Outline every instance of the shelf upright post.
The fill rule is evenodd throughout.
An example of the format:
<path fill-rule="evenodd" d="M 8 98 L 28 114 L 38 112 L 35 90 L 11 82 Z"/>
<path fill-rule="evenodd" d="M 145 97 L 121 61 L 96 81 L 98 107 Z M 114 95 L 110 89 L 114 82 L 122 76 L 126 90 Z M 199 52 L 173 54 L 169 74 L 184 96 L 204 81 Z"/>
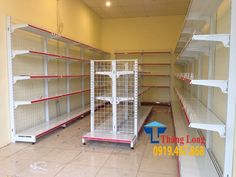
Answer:
<path fill-rule="evenodd" d="M 137 138 L 138 134 L 138 60 L 135 60 L 134 65 L 134 133 L 136 136 Z"/>
<path fill-rule="evenodd" d="M 191 71 L 190 69 L 191 72 L 189 73 L 195 73 L 195 60 L 192 60 L 191 65 Z M 193 94 L 194 88 L 193 90 L 193 86 L 190 86 L 190 93 Z"/>
<path fill-rule="evenodd" d="M 130 96 L 128 94 L 129 90 L 127 89 L 129 89 L 128 84 L 129 84 L 128 79 L 128 77 L 125 77 L 125 97 L 129 98 L 128 97 Z M 129 101 L 125 102 L 125 120 L 128 120 L 128 102 Z M 129 67 L 128 69 L 128 63 L 125 63 L 125 71 L 128 71 Z"/>
<path fill-rule="evenodd" d="M 215 47 L 211 47 L 209 52 L 209 56 L 208 73 L 208 78 L 209 80 L 213 80 L 214 79 L 215 69 L 215 51 L 216 53 Z M 208 87 L 208 98 L 207 107 L 211 110 L 212 110 L 213 98 L 213 93 L 214 89 L 212 87 Z M 210 32 L 211 34 L 215 34 L 216 32 L 216 14 L 213 14 L 210 18 Z M 211 150 L 212 148 L 212 133 L 211 131 L 207 131 L 206 136 L 206 145 L 207 149 Z"/>
<path fill-rule="evenodd" d="M 84 79 L 85 68 L 84 70 L 85 65 L 83 61 L 81 61 L 81 75 L 82 73 L 81 82 L 81 90 L 84 90 L 84 85 L 85 77 Z M 86 108 L 85 107 L 85 101 L 84 97 L 85 99 L 84 92 L 82 92 L 81 95 L 81 101 L 82 109 Z M 84 48 L 81 47 L 80 50 L 80 58 L 83 59 L 84 59 Z"/>
<path fill-rule="evenodd" d="M 170 74 L 169 83 L 170 88 L 169 91 L 169 100 L 167 100 L 171 103 L 172 94 L 172 90 L 173 76 L 173 70 L 172 70 L 174 62 L 173 64 L 174 59 L 173 61 L 172 49 L 171 52 L 169 54 L 169 64 L 171 65 L 168 66 L 169 70 L 169 76 Z"/>
<path fill-rule="evenodd" d="M 202 59 L 200 56 L 198 59 L 198 79 L 202 79 Z M 200 86 L 197 86 L 197 98 L 200 99 L 201 95 L 201 90 Z"/>
<path fill-rule="evenodd" d="M 69 76 L 70 74 L 70 61 L 67 60 L 66 63 L 66 75 Z M 66 81 L 66 92 L 69 93 L 70 93 L 70 78 L 67 78 Z M 70 98 L 68 95 L 67 100 L 67 113 L 70 113 Z M 66 44 L 66 48 L 65 52 L 66 56 L 69 56 L 69 44 Z"/>
<path fill-rule="evenodd" d="M 111 66 L 112 64 L 112 69 L 111 67 L 112 71 L 112 118 L 113 134 L 116 134 L 117 132 L 117 95 L 116 90 L 117 92 L 116 84 L 117 86 L 116 82 L 117 76 L 116 66 L 116 62 L 117 61 L 113 60 Z"/>
<path fill-rule="evenodd" d="M 11 38 L 12 28 L 11 21 L 11 17 L 8 16 L 7 19 L 7 41 L 8 59 L 8 72 L 9 96 L 9 115 L 10 119 L 11 135 L 11 141 L 14 142 L 15 142 L 15 136 L 16 132 L 15 128 L 14 110 L 14 91 L 13 86 L 14 82 L 13 78 L 12 61 L 13 58 Z"/>
<path fill-rule="evenodd" d="M 95 76 L 94 69 L 95 65 L 94 64 L 94 60 L 91 60 L 90 65 L 90 76 L 91 74 L 90 81 L 90 101 L 91 117 L 90 115 L 91 123 L 91 131 L 93 134 L 94 130 L 94 120 L 95 104 L 94 99 L 95 101 L 95 90 L 94 86 L 95 87 L 94 83 L 95 79 L 94 80 Z"/>
<path fill-rule="evenodd" d="M 235 139 L 235 132 L 236 104 L 236 78 L 235 80 L 236 72 L 235 68 L 236 64 L 236 22 L 236 0 L 232 0 L 231 3 L 231 30 L 230 53 L 229 62 L 228 83 L 228 90 L 227 111 L 226 132 L 225 157 L 224 164 L 224 177 L 232 177 L 235 172 L 233 169 L 233 162 L 235 155 L 234 149 Z"/>
<path fill-rule="evenodd" d="M 49 106 L 48 101 L 45 101 L 44 106 L 45 121 L 48 122 L 49 122 Z M 44 65 L 44 75 L 47 76 L 48 76 L 48 56 L 44 56 L 43 67 Z M 49 97 L 49 90 L 48 83 L 48 79 L 45 79 L 44 82 L 44 94 L 46 98 Z M 46 37 L 44 37 L 42 38 L 43 42 L 43 50 L 46 54 L 48 50 L 48 38 Z"/>

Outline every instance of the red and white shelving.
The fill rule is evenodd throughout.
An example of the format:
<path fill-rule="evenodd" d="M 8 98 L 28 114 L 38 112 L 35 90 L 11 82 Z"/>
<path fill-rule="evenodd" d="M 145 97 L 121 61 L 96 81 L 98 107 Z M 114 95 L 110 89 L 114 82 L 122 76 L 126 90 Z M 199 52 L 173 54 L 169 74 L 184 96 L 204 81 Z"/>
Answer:
<path fill-rule="evenodd" d="M 24 80 L 37 79 L 64 79 L 71 78 L 69 79 L 78 78 L 82 78 L 84 77 L 88 78 L 91 76 L 89 75 L 46 75 L 48 76 L 40 75 L 16 75 L 18 76 L 14 76 L 14 83 L 17 83 L 15 82 Z"/>
<path fill-rule="evenodd" d="M 109 56 L 109 53 L 66 37 L 33 25 L 13 22 L 9 16 L 8 21 L 8 33 L 7 37 L 8 43 L 8 56 L 10 96 L 10 112 L 12 136 L 12 141 L 30 142 L 35 143 L 38 138 L 56 129 L 65 125 L 90 112 L 89 103 L 87 98 L 89 95 L 89 79 L 90 60 L 100 56 L 104 59 Z M 106 104 L 104 102 L 98 107 Z"/>
<path fill-rule="evenodd" d="M 63 128 L 70 124 L 71 123 L 79 119 L 84 117 L 85 115 L 90 113 L 90 105 L 86 105 L 84 106 L 86 107 L 77 109 L 65 114 L 53 118 L 49 121 L 42 123 L 34 127 L 18 132 L 15 136 L 15 140 L 18 141 L 35 143 L 37 140 L 39 138 L 59 128 Z M 98 109 L 101 107 L 105 106 L 106 103 L 104 103 L 99 105 L 98 104 L 97 109 Z"/>
<path fill-rule="evenodd" d="M 215 114 L 205 106 L 195 97 L 188 93 L 188 92 L 176 89 L 175 90 L 180 101 L 188 123 L 188 126 L 194 128 L 200 129 L 213 131 L 218 132 L 221 137 L 225 137 L 225 124 L 218 118 L 216 114 Z"/>
<path fill-rule="evenodd" d="M 59 99 L 65 97 L 67 97 L 79 94 L 86 92 L 88 92 L 91 90 L 89 89 L 84 89 L 86 90 L 82 90 L 69 93 L 58 94 L 58 95 L 47 97 L 43 97 L 35 99 L 34 99 L 27 101 L 15 101 L 15 109 L 19 106 L 33 104 L 42 102 L 52 100 Z"/>
<path fill-rule="evenodd" d="M 139 81 L 141 84 L 143 88 L 149 88 L 147 94 L 143 96 L 143 102 L 148 103 L 154 104 L 157 102 L 170 102 L 170 97 L 161 98 L 161 95 L 167 94 L 170 95 L 171 75 L 171 64 L 170 59 L 171 51 L 169 50 L 163 50 L 157 51 L 159 50 L 147 51 L 143 50 L 137 51 L 127 51 L 123 50 L 125 51 L 117 51 L 114 53 L 116 57 L 121 59 L 125 58 L 129 58 L 139 59 L 139 65 L 138 63 L 139 69 L 140 79 Z M 155 98 L 153 97 L 151 101 L 149 98 L 148 93 L 150 93 L 154 94 Z M 158 92 L 163 92 L 163 94 L 158 94 L 155 93 L 155 89 L 159 89 Z M 169 88 L 169 94 L 165 91 Z"/>
<path fill-rule="evenodd" d="M 28 57 L 32 56 L 45 57 L 43 56 L 49 57 L 46 59 L 51 59 L 64 60 L 79 61 L 79 62 L 84 61 L 90 62 L 89 61 L 89 59 L 83 59 L 72 57 L 60 55 L 44 52 L 35 51 L 29 50 L 13 50 L 12 53 L 12 58 L 15 58 L 17 56 L 28 56 Z"/>
<path fill-rule="evenodd" d="M 193 73 L 179 73 L 175 75 L 177 76 L 176 77 L 181 80 L 189 84 L 203 86 L 211 87 L 215 87 L 220 88 L 223 93 L 227 93 L 228 87 L 228 81 L 226 80 L 200 80 L 194 79 Z"/>
<path fill-rule="evenodd" d="M 12 33 L 16 30 L 21 30 L 35 34 L 45 37 L 49 39 L 53 39 L 57 41 L 58 41 L 72 45 L 73 45 L 85 48 L 89 50 L 102 53 L 109 54 L 109 53 L 96 48 L 80 42 L 69 38 L 61 35 L 42 28 L 40 27 L 35 26 L 30 24 L 11 24 L 11 33 Z"/>
<path fill-rule="evenodd" d="M 205 146 L 201 146 L 205 148 L 204 149 L 205 154 L 202 156 L 180 156 L 178 157 L 179 171 L 181 177 L 203 177 L 201 176 L 207 177 L 209 176 L 214 177 L 218 177 L 218 173 Z M 172 103 L 172 113 L 174 122 L 175 132 L 175 136 L 178 137 L 185 137 L 189 136 L 191 138 L 201 138 L 199 134 L 198 133 L 197 129 L 195 129 L 188 127 L 188 123 L 185 121 L 184 116 L 181 111 L 178 110 L 182 108 L 181 107 L 179 103 L 180 102 L 174 101 Z M 183 146 L 190 148 L 197 145 L 191 144 L 186 144 Z M 178 144 L 176 145 L 180 146 L 182 145 Z"/>

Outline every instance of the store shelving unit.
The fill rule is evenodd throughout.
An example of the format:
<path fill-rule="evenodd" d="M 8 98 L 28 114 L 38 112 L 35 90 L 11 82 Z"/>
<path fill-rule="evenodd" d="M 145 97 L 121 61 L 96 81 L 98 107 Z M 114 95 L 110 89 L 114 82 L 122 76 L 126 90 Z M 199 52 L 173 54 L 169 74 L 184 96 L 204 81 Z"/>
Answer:
<path fill-rule="evenodd" d="M 179 73 L 175 75 L 176 77 L 177 78 L 189 84 L 202 86 L 213 87 L 220 88 L 223 93 L 227 93 L 228 85 L 228 81 L 226 80 L 208 80 L 194 79 L 193 73 Z"/>
<path fill-rule="evenodd" d="M 185 66 L 185 73 L 180 73 L 175 75 L 177 79 L 184 81 L 184 90 L 178 88 L 174 89 L 179 100 L 187 121 L 183 121 L 183 117 L 178 110 L 181 109 L 176 101 L 172 99 L 172 107 L 176 131 L 176 135 L 179 136 L 186 134 L 192 134 L 195 136 L 202 134 L 202 130 L 207 130 L 204 134 L 206 138 L 206 155 L 203 157 L 179 157 L 180 171 L 181 177 L 202 176 L 206 177 L 211 176 L 221 176 L 228 177 L 232 176 L 233 162 L 232 154 L 233 152 L 233 140 L 235 120 L 235 96 L 236 82 L 233 78 L 235 77 L 235 67 L 234 69 L 236 52 L 231 48 L 235 47 L 235 40 L 236 38 L 234 32 L 236 28 L 234 23 L 236 18 L 236 13 L 232 11 L 231 14 L 231 34 L 216 34 L 216 13 L 223 0 L 192 0 L 190 4 L 187 16 L 186 15 L 184 26 L 175 50 L 177 57 L 176 64 L 180 64 Z M 218 50 L 223 50 L 223 48 L 229 48 L 229 65 L 228 80 L 214 80 L 215 55 Z M 214 87 L 221 89 L 221 92 L 227 96 L 227 116 L 224 123 L 221 118 L 213 112 L 212 104 Z M 225 155 L 224 162 L 224 167 L 221 168 L 212 150 L 212 132 L 218 132 L 221 138 L 225 138 L 225 152 L 221 152 Z M 208 58 L 208 79 L 202 79 L 202 68 L 201 60 Z M 200 96 L 202 86 L 208 87 L 207 100 L 206 105 L 202 104 Z M 193 65 L 198 62 L 198 75 L 196 78 L 194 75 L 196 67 Z M 209 27 L 209 34 L 206 34 L 205 26 Z M 236 8 L 235 2 L 231 4 L 232 9 Z M 191 87 L 191 85 L 195 85 L 198 87 Z"/>
<path fill-rule="evenodd" d="M 88 78 L 90 77 L 89 72 L 90 68 L 89 65 L 91 59 L 100 58 L 108 58 L 110 54 L 101 50 L 66 37 L 32 25 L 14 21 L 9 16 L 8 21 L 8 57 L 10 104 L 10 110 L 12 141 L 30 142 L 35 143 L 37 139 L 61 127 L 65 126 L 91 112 L 88 100 L 90 88 Z M 95 107 L 95 111 L 105 106 L 106 100 Z"/>
<path fill-rule="evenodd" d="M 177 95 L 179 99 L 186 117 L 187 122 L 189 127 L 200 129 L 214 131 L 218 132 L 221 137 L 225 137 L 225 124 L 210 110 L 200 102 L 197 98 L 193 96 L 189 93 L 185 91 L 177 89 L 175 89 Z"/>
<path fill-rule="evenodd" d="M 141 80 L 140 81 L 142 88 L 149 88 L 148 92 L 147 92 L 143 96 L 143 102 L 148 104 L 165 103 L 170 103 L 170 96 L 171 76 L 171 67 L 170 58 L 171 54 L 170 50 L 165 50 L 161 51 L 119 51 L 115 52 L 116 59 L 117 58 L 126 58 L 130 59 L 130 58 L 139 60 L 139 71 L 145 72 L 141 75 L 143 76 Z M 150 103 L 150 99 L 149 98 L 152 93 L 156 94 L 155 99 L 154 96 Z M 161 98 L 160 95 L 165 95 L 168 94 L 169 98 L 164 98 L 166 99 Z M 157 84 L 153 84 L 154 78 L 156 83 Z M 169 91 L 166 90 L 168 89 Z"/>
<path fill-rule="evenodd" d="M 214 177 L 218 177 L 218 174 L 209 154 L 206 148 L 205 149 L 205 155 L 203 156 L 180 156 L 178 157 L 179 167 L 180 176 L 183 177 L 210 177 L 208 176 Z M 189 128 L 188 126 L 188 122 L 184 119 L 184 115 L 179 111 L 181 107 L 178 101 L 173 101 L 171 107 L 172 105 L 172 113 L 174 118 L 175 136 L 178 137 L 185 137 L 187 136 L 195 138 L 200 137 L 196 129 Z M 180 146 L 180 143 L 176 145 Z M 190 146 L 192 145 L 188 145 L 186 146 Z"/>
<path fill-rule="evenodd" d="M 92 60 L 91 65 L 91 128 L 90 132 L 82 136 L 82 140 L 83 144 L 88 140 L 124 143 L 129 144 L 131 148 L 133 148 L 137 139 L 139 133 L 146 119 L 151 111 L 152 107 L 148 106 L 145 107 L 140 105 L 138 102 L 141 98 L 141 96 L 150 88 L 144 88 L 138 89 L 138 60 Z M 104 101 L 109 103 L 101 109 L 96 112 L 94 111 L 94 107 Z M 102 88 L 100 89 L 95 89 L 95 85 Z"/>

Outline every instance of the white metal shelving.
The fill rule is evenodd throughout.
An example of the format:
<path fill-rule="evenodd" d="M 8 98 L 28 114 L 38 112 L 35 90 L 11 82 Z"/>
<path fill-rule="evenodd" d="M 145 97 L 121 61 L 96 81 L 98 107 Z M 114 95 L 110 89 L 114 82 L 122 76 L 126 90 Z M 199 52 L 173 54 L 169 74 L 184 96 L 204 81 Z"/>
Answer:
<path fill-rule="evenodd" d="M 218 174 L 206 148 L 204 150 L 206 155 L 197 157 L 195 156 L 180 156 L 178 157 L 179 167 L 180 176 L 183 177 L 218 177 Z M 174 121 L 175 129 L 175 133 L 176 137 L 186 137 L 187 135 L 194 138 L 199 137 L 198 133 L 196 129 L 189 128 L 184 119 L 184 115 L 179 111 L 180 107 L 179 103 L 177 101 L 173 101 L 172 104 L 172 110 Z M 177 145 L 180 146 L 180 144 Z M 191 145 L 192 144 L 188 145 L 191 146 Z"/>
<path fill-rule="evenodd" d="M 82 136 L 82 141 L 84 145 L 87 139 L 88 140 L 115 142 L 130 144 L 130 147 L 133 148 L 138 136 L 139 131 L 140 131 L 143 124 L 151 111 L 152 107 L 138 107 L 138 101 L 140 96 L 146 92 L 150 88 L 141 88 L 138 92 L 138 65 L 137 60 L 92 60 L 90 66 L 91 64 L 91 124 L 91 128 L 90 132 Z M 106 106 L 95 113 L 93 107 L 101 101 L 105 101 L 109 103 Z M 96 90 L 95 85 L 102 88 Z"/>
<path fill-rule="evenodd" d="M 225 124 L 210 110 L 205 106 L 196 98 L 187 92 L 182 90 L 175 89 L 175 90 L 182 105 L 189 125 L 189 127 L 206 130 L 214 131 L 218 132 L 220 136 L 225 137 Z"/>
<path fill-rule="evenodd" d="M 90 112 L 90 108 L 86 105 L 90 103 L 86 101 L 89 96 L 89 79 L 85 79 L 89 77 L 89 61 L 97 57 L 105 59 L 109 56 L 109 53 L 66 37 L 32 25 L 17 22 L 8 17 L 8 32 L 7 36 L 8 44 L 9 87 L 10 97 L 10 112 L 12 136 L 12 142 L 19 141 L 36 143 L 37 139 L 58 128 L 63 127 Z M 107 103 L 104 101 L 97 105 L 95 109 L 102 107 Z"/>
<path fill-rule="evenodd" d="M 77 78 L 81 78 L 85 77 L 88 78 L 91 76 L 89 75 L 46 75 L 48 76 L 40 75 L 16 75 L 18 76 L 14 76 L 14 83 L 16 83 L 18 81 L 20 81 L 34 79 L 64 79 L 68 78 L 70 79 Z"/>
<path fill-rule="evenodd" d="M 235 21 L 236 15 L 234 10 L 236 7 L 235 2 L 231 1 L 231 7 L 227 9 L 231 11 L 231 31 L 228 35 L 224 33 L 218 34 L 218 26 L 217 11 L 223 0 L 192 0 L 190 4 L 183 29 L 176 47 L 175 52 L 178 56 L 177 57 L 176 64 L 183 64 L 186 72 L 190 72 L 198 73 L 196 78 L 192 77 L 191 73 L 176 74 L 177 79 L 185 81 L 185 83 L 190 84 L 190 86 L 184 85 L 184 88 L 189 88 L 190 93 L 185 90 L 181 93 L 177 91 L 184 108 L 185 113 L 190 127 L 207 130 L 211 130 L 206 132 L 206 149 L 210 152 L 209 155 L 212 160 L 215 164 L 216 169 L 219 170 L 221 175 L 225 177 L 232 177 L 232 167 L 233 161 L 232 157 L 233 149 L 233 140 L 235 113 L 235 94 L 236 82 L 232 79 L 235 75 L 235 70 L 232 66 L 235 60 L 235 51 L 234 49 L 235 45 L 233 39 L 235 36 L 234 32 L 235 30 Z M 226 123 L 222 123 L 219 118 L 211 110 L 213 110 L 214 91 L 213 87 L 220 88 L 223 94 L 227 94 L 227 116 L 225 119 Z M 229 72 L 227 80 L 215 80 L 215 66 L 216 55 L 223 50 L 229 52 Z M 213 136 L 212 131 L 216 131 L 223 137 L 225 137 L 225 152 L 221 152 L 225 154 L 224 163 L 224 167 L 220 166 L 213 152 Z M 207 106 L 203 105 L 198 99 L 191 96 L 194 91 L 199 99 L 201 98 L 203 89 L 199 86 L 204 86 L 208 87 L 207 100 Z M 202 74 L 203 69 L 202 60 L 208 58 L 208 79 L 195 79 L 204 77 Z M 201 163 L 207 165 L 211 163 L 208 159 Z M 212 176 L 213 172 L 209 173 L 204 170 L 207 175 L 205 176 Z M 191 85 L 195 85 L 198 87 L 191 87 Z M 225 61 L 224 57 L 221 61 Z M 200 158 L 196 159 L 200 162 Z M 224 172 L 220 169 L 224 168 Z M 200 175 L 204 176 L 204 172 Z M 205 32 L 208 28 L 208 33 Z M 228 48 L 229 50 L 224 49 L 222 48 Z M 184 176 L 191 176 L 190 174 Z M 196 109 L 195 107 L 201 107 Z M 199 70 L 196 72 L 195 69 Z M 197 64 L 197 68 L 195 66 Z"/>
<path fill-rule="evenodd" d="M 131 59 L 129 58 L 138 59 L 139 61 L 139 72 L 140 76 L 142 76 L 139 81 L 141 84 L 140 83 L 140 88 L 149 88 L 147 93 L 143 95 L 143 103 L 146 104 L 158 104 L 156 103 L 161 104 L 161 103 L 165 104 L 170 102 L 170 96 L 162 96 L 165 95 L 170 95 L 171 77 L 171 67 L 170 58 L 171 52 L 170 50 L 150 51 L 140 50 L 136 50 L 138 51 L 116 51 L 115 54 L 116 58 L 122 58 L 120 59 L 126 58 Z M 151 94 L 156 95 L 150 99 Z"/>
<path fill-rule="evenodd" d="M 193 73 L 178 73 L 177 75 L 176 73 L 176 78 L 177 78 L 189 84 L 203 86 L 213 87 L 220 88 L 223 93 L 227 93 L 228 87 L 228 81 L 226 80 L 208 80 L 194 79 L 193 77 Z"/>

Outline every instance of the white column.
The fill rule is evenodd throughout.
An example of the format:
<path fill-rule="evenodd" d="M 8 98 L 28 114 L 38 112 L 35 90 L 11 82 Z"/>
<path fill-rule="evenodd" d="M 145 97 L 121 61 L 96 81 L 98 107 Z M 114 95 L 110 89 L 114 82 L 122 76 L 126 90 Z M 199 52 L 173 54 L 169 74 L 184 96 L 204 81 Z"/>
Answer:
<path fill-rule="evenodd" d="M 113 134 L 116 134 L 117 132 L 117 102 L 116 83 L 117 76 L 116 71 L 116 62 L 114 59 L 112 62 L 112 116 L 113 114 L 112 118 Z"/>
<path fill-rule="evenodd" d="M 232 0 L 231 3 L 231 29 L 230 54 L 229 63 L 228 84 L 228 92 L 227 111 L 226 132 L 225 156 L 224 163 L 224 177 L 232 177 L 233 175 L 233 162 L 233 158 L 235 155 L 234 149 L 235 139 L 235 121 L 236 115 L 235 117 L 236 105 L 236 78 L 235 80 L 236 72 L 236 68 L 235 70 L 236 62 L 236 11 L 236 0 Z"/>
<path fill-rule="evenodd" d="M 49 122 L 49 105 L 48 101 L 45 101 L 44 106 L 45 121 L 48 122 Z M 48 57 L 46 56 L 44 56 L 43 64 L 44 68 L 44 75 L 47 76 L 48 74 Z M 44 79 L 44 94 L 46 98 L 47 96 L 48 98 L 49 94 L 48 79 Z M 45 36 L 43 39 L 43 50 L 46 54 L 48 50 L 48 40 Z"/>

